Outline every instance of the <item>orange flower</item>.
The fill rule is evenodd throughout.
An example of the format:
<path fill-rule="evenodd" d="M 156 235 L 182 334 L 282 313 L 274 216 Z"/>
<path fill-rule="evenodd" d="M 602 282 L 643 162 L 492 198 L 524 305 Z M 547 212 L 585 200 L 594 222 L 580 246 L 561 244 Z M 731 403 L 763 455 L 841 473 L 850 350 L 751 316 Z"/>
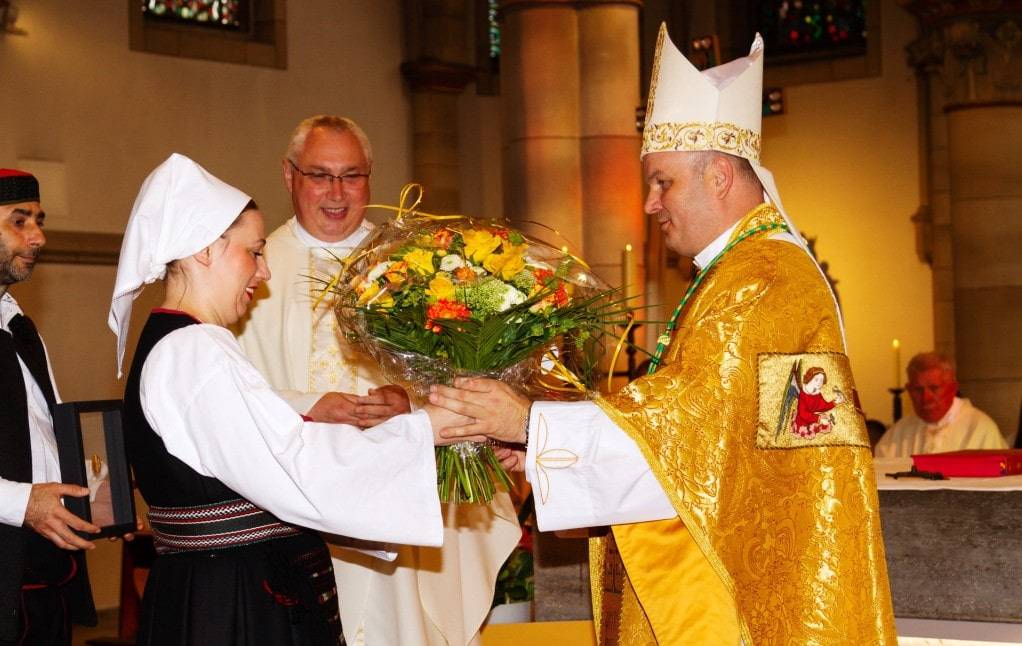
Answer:
<path fill-rule="evenodd" d="M 456 269 L 453 272 L 458 281 L 462 283 L 470 283 L 475 281 L 477 277 L 474 271 L 469 266 L 464 266 Z"/>
<path fill-rule="evenodd" d="M 444 249 L 448 249 L 453 239 L 453 233 L 448 229 L 441 229 L 433 233 L 433 242 L 436 247 Z"/>
<path fill-rule="evenodd" d="M 569 298 L 565 286 L 562 282 L 557 288 L 554 293 L 554 301 L 557 307 L 563 307 L 568 304 Z"/>
<path fill-rule="evenodd" d="M 437 333 L 443 331 L 440 326 L 434 325 L 434 321 L 440 319 L 469 320 L 471 312 L 465 304 L 457 301 L 447 300 L 441 300 L 427 307 L 425 328 Z"/>
<path fill-rule="evenodd" d="M 537 281 L 537 282 L 545 284 L 546 282 L 554 277 L 554 272 L 548 269 L 538 268 L 533 270 L 533 273 Z"/>

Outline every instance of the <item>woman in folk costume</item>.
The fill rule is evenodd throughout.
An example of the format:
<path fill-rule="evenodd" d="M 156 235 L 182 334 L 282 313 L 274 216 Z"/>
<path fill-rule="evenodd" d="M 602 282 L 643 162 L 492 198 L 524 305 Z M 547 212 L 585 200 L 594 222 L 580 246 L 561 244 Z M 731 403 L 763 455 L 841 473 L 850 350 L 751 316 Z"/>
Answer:
<path fill-rule="evenodd" d="M 594 614 L 603 646 L 688 645 L 871 645 L 896 643 L 869 440 L 853 395 L 827 412 L 834 420 L 829 432 L 804 437 L 782 422 L 793 366 L 810 365 L 825 371 L 831 392 L 855 393 L 834 295 L 781 205 L 771 174 L 759 163 L 763 41 L 757 37 L 749 56 L 700 72 L 671 43 L 662 26 L 653 69 L 642 151 L 643 172 L 650 187 L 645 210 L 659 221 L 666 247 L 694 259 L 700 271 L 659 340 L 651 372 L 612 395 L 587 402 L 526 402 L 496 382 L 470 381 L 455 389 L 436 386 L 432 399 L 476 420 L 445 435 L 483 433 L 498 440 L 527 443 L 526 454 L 503 451 L 507 466 L 522 465 L 536 492 L 536 515 L 540 531 L 611 524 L 609 536 L 591 541 Z"/>
<path fill-rule="evenodd" d="M 262 216 L 247 195 L 215 178 L 190 159 L 175 153 L 146 178 L 133 208 L 122 246 L 109 322 L 118 337 L 118 365 L 120 370 L 132 302 L 144 285 L 165 277 L 166 296 L 163 305 L 151 313 L 139 340 L 125 391 L 125 425 L 129 454 L 142 495 L 146 499 L 158 554 L 145 589 L 139 644 L 343 644 L 330 556 L 315 529 L 375 541 L 437 546 L 443 539 L 430 423 L 441 424 L 446 415 L 432 408 L 397 417 L 365 431 L 349 426 L 305 422 L 274 391 L 247 359 L 227 327 L 245 313 L 255 288 L 270 275 L 262 256 L 265 236 Z"/>

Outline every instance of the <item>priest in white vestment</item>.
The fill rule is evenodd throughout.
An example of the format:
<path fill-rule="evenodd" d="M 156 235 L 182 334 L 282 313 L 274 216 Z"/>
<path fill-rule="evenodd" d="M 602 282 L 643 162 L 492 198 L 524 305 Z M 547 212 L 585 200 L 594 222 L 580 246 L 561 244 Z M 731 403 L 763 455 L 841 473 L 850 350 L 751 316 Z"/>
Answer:
<path fill-rule="evenodd" d="M 875 447 L 876 457 L 908 457 L 912 455 L 971 449 L 1005 449 L 1007 445 L 995 422 L 985 413 L 977 408 L 968 400 L 956 396 L 958 388 L 954 364 L 950 358 L 940 353 L 931 352 L 917 355 L 907 364 L 908 380 L 906 387 L 911 399 L 914 413 L 899 420 L 886 432 Z"/>
<path fill-rule="evenodd" d="M 332 275 L 339 268 L 335 259 L 347 256 L 370 233 L 372 225 L 364 220 L 372 161 L 370 144 L 356 123 L 340 117 L 320 116 L 303 120 L 291 138 L 283 164 L 284 179 L 296 214 L 267 238 L 266 255 L 272 275 L 252 307 L 238 337 L 249 358 L 296 411 L 317 420 L 345 422 L 368 426 L 408 409 L 408 398 L 397 386 L 388 386 L 372 361 L 344 341 L 328 300 L 314 306 L 321 286 L 307 277 Z M 350 644 L 418 646 L 478 644 L 478 632 L 490 608 L 497 572 L 521 536 L 515 512 L 508 495 L 500 493 L 490 505 L 449 505 L 444 511 L 445 531 L 443 548 L 393 547 L 398 557 L 391 562 L 377 557 L 371 546 L 359 545 L 361 552 L 340 546 L 353 543 L 339 537 L 331 542 L 345 635 Z"/>

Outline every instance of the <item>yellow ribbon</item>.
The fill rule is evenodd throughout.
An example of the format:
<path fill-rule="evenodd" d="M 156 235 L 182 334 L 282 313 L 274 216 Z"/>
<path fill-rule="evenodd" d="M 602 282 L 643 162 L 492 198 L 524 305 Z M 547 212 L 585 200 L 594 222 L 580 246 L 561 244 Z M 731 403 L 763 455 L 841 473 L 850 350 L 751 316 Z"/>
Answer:
<path fill-rule="evenodd" d="M 395 221 L 401 223 L 408 215 L 434 220 L 446 220 L 465 219 L 466 216 L 459 214 L 436 214 L 422 211 L 417 208 L 421 203 L 424 195 L 424 189 L 420 183 L 408 183 L 400 190 L 398 206 L 383 204 L 368 204 L 366 208 L 378 208 L 396 212 Z M 415 195 L 414 200 L 410 206 L 404 205 L 414 191 Z"/>
<path fill-rule="evenodd" d="M 628 318 L 628 322 L 624 330 L 617 343 L 609 365 L 607 381 L 607 392 L 611 392 L 612 388 L 612 380 L 614 376 L 615 368 L 618 359 L 623 346 L 627 339 L 629 333 L 634 325 L 634 317 L 629 314 Z"/>
<path fill-rule="evenodd" d="M 341 264 L 341 268 L 333 277 L 321 291 L 313 304 L 313 310 L 316 310 L 327 294 L 335 290 L 342 278 L 348 271 L 352 265 L 360 259 L 368 251 L 364 250 L 356 255 L 343 258 L 334 257 Z"/>
<path fill-rule="evenodd" d="M 540 376 L 538 380 L 540 385 L 549 390 L 557 392 L 580 392 L 584 393 L 588 390 L 578 377 L 568 368 L 566 367 L 554 353 L 548 350 L 544 355 L 543 362 L 550 362 L 551 368 L 547 370 L 542 369 L 542 361 Z M 543 379 L 548 376 L 555 380 L 555 382 L 550 382 Z M 567 386 L 560 384 L 568 384 Z"/>

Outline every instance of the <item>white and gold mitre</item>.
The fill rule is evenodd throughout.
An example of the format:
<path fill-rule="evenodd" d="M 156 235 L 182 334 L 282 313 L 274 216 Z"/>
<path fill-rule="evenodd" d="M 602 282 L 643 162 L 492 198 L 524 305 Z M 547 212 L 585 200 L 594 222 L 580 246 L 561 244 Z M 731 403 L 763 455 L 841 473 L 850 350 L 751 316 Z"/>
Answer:
<path fill-rule="evenodd" d="M 651 78 L 641 156 L 654 152 L 714 150 L 742 157 L 755 164 L 759 163 L 761 148 L 763 53 L 763 39 L 757 34 L 748 56 L 700 72 L 677 48 L 667 34 L 666 26 L 661 24 Z"/>
<path fill-rule="evenodd" d="M 797 242 L 805 247 L 804 241 L 784 209 L 772 173 L 760 163 L 761 145 L 763 66 L 764 46 L 761 36 L 757 34 L 750 49 L 749 55 L 715 67 L 700 71 L 682 54 L 668 36 L 665 24 L 661 24 L 654 60 L 640 157 L 656 152 L 718 151 L 747 159 L 762 184 L 765 196 L 781 212 Z"/>

